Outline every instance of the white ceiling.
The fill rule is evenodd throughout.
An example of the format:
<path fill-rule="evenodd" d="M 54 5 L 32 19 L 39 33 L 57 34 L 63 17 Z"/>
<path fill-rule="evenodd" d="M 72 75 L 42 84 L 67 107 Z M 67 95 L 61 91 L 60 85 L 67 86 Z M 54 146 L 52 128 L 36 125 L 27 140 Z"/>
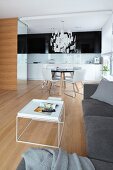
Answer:
<path fill-rule="evenodd" d="M 0 0 L 0 18 L 7 18 L 18 17 L 25 23 L 29 26 L 29 32 L 32 33 L 48 33 L 53 31 L 53 29 L 56 30 L 61 30 L 63 26 L 65 30 L 66 31 L 70 31 L 69 30 L 74 32 L 79 31 L 94 31 L 101 30 L 102 27 L 110 16 L 113 10 L 113 0 Z M 61 21 L 64 21 L 64 27 L 63 25 Z"/>

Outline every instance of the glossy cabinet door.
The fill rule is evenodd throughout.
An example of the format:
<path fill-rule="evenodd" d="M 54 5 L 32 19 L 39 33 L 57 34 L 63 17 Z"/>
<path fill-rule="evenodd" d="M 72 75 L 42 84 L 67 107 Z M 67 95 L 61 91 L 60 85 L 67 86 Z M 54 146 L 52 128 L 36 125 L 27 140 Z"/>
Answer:
<path fill-rule="evenodd" d="M 18 54 L 17 57 L 17 79 L 20 80 L 27 80 L 27 54 Z"/>
<path fill-rule="evenodd" d="M 43 80 L 43 77 L 42 72 L 43 68 L 57 68 L 55 67 L 63 68 L 67 68 L 80 67 L 86 70 L 85 81 L 99 81 L 102 77 L 102 65 L 100 64 L 78 64 L 80 65 L 76 64 L 35 64 L 31 63 L 33 64 L 28 64 L 28 80 Z"/>
<path fill-rule="evenodd" d="M 97 81 L 101 80 L 102 76 L 102 65 L 100 64 L 95 65 L 97 64 L 84 64 L 80 66 L 86 70 L 85 81 Z"/>
<path fill-rule="evenodd" d="M 31 63 L 33 64 L 28 64 L 28 74 L 27 74 L 28 76 L 28 80 L 43 80 L 42 70 L 43 66 L 42 64 L 35 64 Z"/>

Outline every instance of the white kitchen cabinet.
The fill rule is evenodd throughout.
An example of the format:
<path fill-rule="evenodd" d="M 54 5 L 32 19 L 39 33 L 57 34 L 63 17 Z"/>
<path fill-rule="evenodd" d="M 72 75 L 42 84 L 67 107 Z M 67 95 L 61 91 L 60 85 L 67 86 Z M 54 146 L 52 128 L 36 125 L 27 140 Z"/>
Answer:
<path fill-rule="evenodd" d="M 55 67 L 63 68 L 67 68 L 80 67 L 86 70 L 85 81 L 99 81 L 101 79 L 102 75 L 102 66 L 101 64 L 95 65 L 97 64 L 80 64 L 82 65 L 78 64 L 35 64 L 31 63 L 33 64 L 28 64 L 28 80 L 43 80 L 42 69 L 45 68 L 57 68 Z"/>
<path fill-rule="evenodd" d="M 28 69 L 27 69 L 28 71 L 27 76 L 28 74 L 28 80 L 43 80 L 42 70 L 43 64 L 35 64 L 31 63 L 33 64 L 28 64 Z"/>
<path fill-rule="evenodd" d="M 102 64 L 98 64 L 100 65 L 95 65 L 95 80 L 97 80 L 97 81 L 102 79 Z"/>
<path fill-rule="evenodd" d="M 84 69 L 85 69 L 86 73 L 85 74 L 85 81 L 90 81 L 88 80 L 92 81 L 95 80 L 95 66 L 91 64 L 84 64 L 80 66 Z"/>
<path fill-rule="evenodd" d="M 17 79 L 20 80 L 27 80 L 27 54 L 18 54 L 17 57 Z"/>
<path fill-rule="evenodd" d="M 99 81 L 102 77 L 102 65 L 101 64 L 95 65 L 97 64 L 84 64 L 80 66 L 86 70 L 85 80 L 88 81 Z"/>

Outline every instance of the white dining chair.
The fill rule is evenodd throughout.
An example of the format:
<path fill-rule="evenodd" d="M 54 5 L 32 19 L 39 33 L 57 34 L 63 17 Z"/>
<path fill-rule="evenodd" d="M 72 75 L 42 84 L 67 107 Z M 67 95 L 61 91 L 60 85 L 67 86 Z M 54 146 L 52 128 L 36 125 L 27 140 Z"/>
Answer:
<path fill-rule="evenodd" d="M 78 89 L 77 83 L 79 83 L 79 81 L 82 85 L 83 87 L 83 83 L 85 79 L 85 71 L 86 73 L 85 69 L 77 69 L 79 70 L 74 70 L 73 78 L 71 79 L 69 79 L 65 80 L 67 79 L 63 80 L 67 83 L 68 83 L 72 84 L 73 90 L 69 90 L 67 91 L 72 91 L 73 92 L 73 96 L 70 95 L 64 92 L 65 94 L 71 96 L 71 97 L 75 97 L 76 95 L 76 93 L 81 94 L 83 94 L 79 92 L 79 87 Z"/>
<path fill-rule="evenodd" d="M 49 94 L 50 92 L 52 85 L 54 89 L 55 84 L 60 80 L 53 78 L 52 77 L 51 69 L 45 68 L 43 68 L 42 73 L 44 82 L 43 80 L 43 83 L 42 88 L 45 86 L 49 86 Z"/>
<path fill-rule="evenodd" d="M 59 81 L 61 77 L 61 73 L 59 72 L 54 72 L 53 74 L 52 72 L 52 77 L 55 79 L 59 79 Z M 56 69 L 60 68 L 53 65 L 47 65 L 46 68 L 49 69 L 54 70 L 58 70 Z"/>
<path fill-rule="evenodd" d="M 81 67 L 75 66 L 77 67 L 73 67 L 73 71 L 83 69 Z M 73 73 L 71 71 L 70 76 L 67 76 L 66 79 L 71 78 L 73 78 Z"/>

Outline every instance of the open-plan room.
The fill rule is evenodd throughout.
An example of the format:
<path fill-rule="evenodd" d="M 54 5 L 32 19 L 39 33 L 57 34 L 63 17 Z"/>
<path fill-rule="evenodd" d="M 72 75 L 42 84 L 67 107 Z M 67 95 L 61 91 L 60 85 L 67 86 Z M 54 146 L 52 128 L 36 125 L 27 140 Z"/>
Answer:
<path fill-rule="evenodd" d="M 4 0 L 0 0 L 0 170 L 113 170 L 113 79 L 113 0 L 32 0 L 12 0 L 8 1 Z"/>

